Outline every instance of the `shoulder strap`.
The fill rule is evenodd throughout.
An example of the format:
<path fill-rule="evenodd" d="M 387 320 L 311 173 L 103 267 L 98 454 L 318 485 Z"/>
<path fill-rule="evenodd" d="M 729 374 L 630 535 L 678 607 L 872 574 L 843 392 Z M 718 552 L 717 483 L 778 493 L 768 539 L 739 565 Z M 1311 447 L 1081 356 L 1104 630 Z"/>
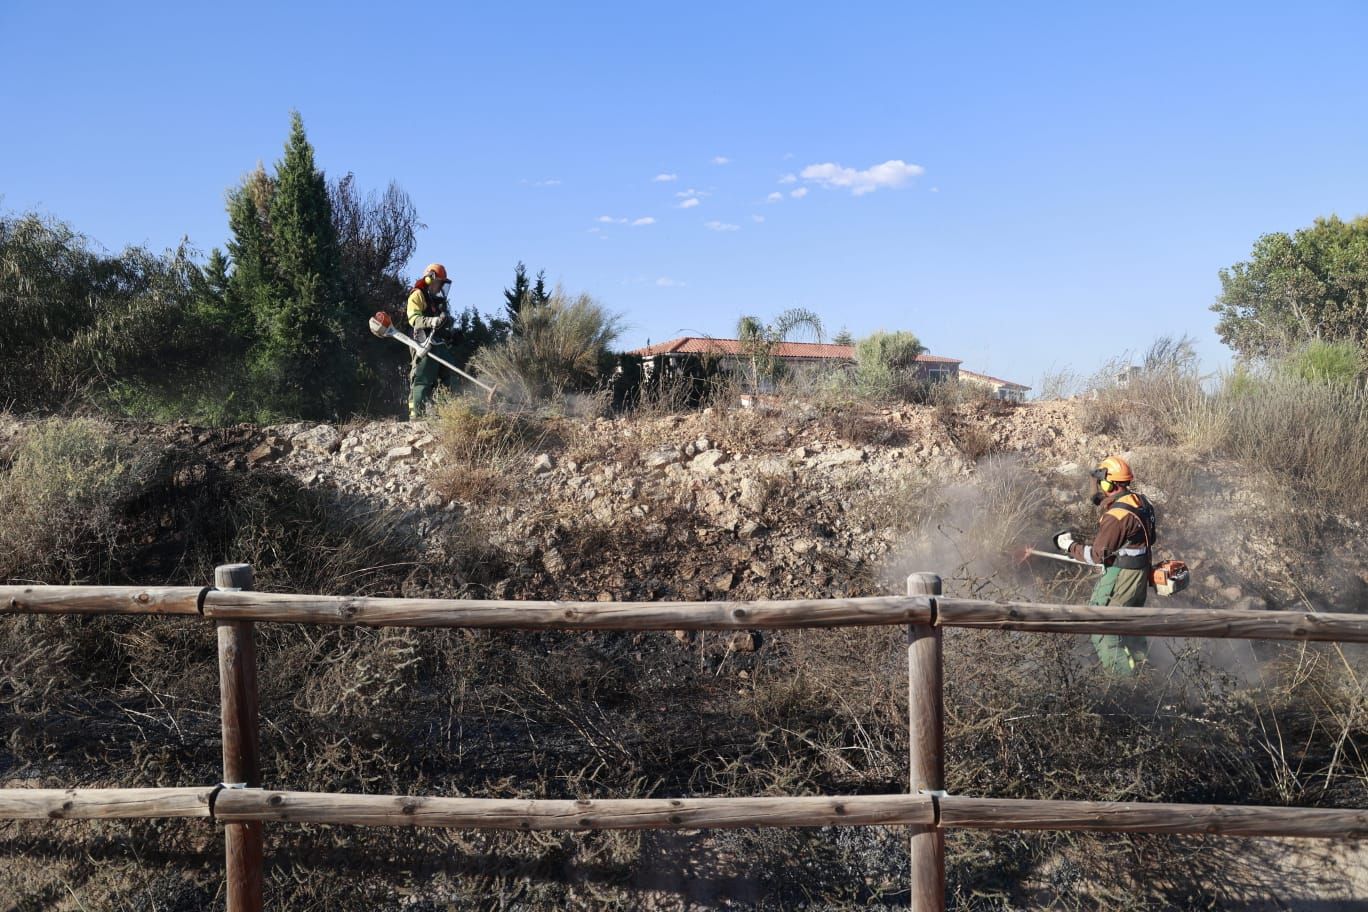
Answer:
<path fill-rule="evenodd" d="M 1152 547 L 1157 537 L 1153 507 L 1144 496 L 1133 492 L 1127 494 L 1113 502 L 1107 512 L 1113 514 L 1117 513 L 1134 515 L 1141 523 L 1146 539 L 1147 547 Z M 1126 503 L 1122 498 L 1135 498 L 1136 504 Z"/>

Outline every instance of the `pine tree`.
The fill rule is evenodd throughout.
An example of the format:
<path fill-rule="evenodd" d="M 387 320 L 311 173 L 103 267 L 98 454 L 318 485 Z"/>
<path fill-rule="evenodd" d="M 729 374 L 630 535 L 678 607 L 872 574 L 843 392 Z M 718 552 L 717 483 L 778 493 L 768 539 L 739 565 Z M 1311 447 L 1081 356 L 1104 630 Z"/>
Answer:
<path fill-rule="evenodd" d="M 509 325 L 516 327 L 518 323 L 518 316 L 524 304 L 529 299 L 530 288 L 525 264 L 519 260 L 515 269 L 515 280 L 513 286 L 504 290 L 504 309 Z"/>
<path fill-rule="evenodd" d="M 543 269 L 538 272 L 535 285 L 532 290 L 532 300 L 539 306 L 545 306 L 551 300 L 551 293 L 546 289 L 545 270 Z"/>

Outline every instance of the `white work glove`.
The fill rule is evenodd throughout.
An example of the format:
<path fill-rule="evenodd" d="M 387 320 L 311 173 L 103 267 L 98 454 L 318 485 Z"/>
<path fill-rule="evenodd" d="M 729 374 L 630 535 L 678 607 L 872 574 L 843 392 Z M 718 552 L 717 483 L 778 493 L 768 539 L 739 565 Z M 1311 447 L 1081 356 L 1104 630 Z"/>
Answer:
<path fill-rule="evenodd" d="M 1054 543 L 1057 549 L 1063 552 L 1067 553 L 1071 547 L 1075 543 L 1075 539 L 1071 532 L 1067 531 L 1063 531 L 1054 536 Z"/>

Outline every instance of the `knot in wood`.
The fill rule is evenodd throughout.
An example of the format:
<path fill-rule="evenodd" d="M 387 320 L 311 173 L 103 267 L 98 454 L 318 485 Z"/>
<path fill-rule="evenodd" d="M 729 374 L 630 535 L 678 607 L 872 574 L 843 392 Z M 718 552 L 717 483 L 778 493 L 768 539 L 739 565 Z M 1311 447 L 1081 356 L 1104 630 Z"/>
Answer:
<path fill-rule="evenodd" d="M 744 619 L 748 616 L 748 611 L 743 607 L 737 607 L 732 612 L 733 617 L 739 620 Z"/>
<path fill-rule="evenodd" d="M 579 826 L 585 828 L 592 828 L 592 820 L 589 818 L 581 818 L 577 821 Z"/>
<path fill-rule="evenodd" d="M 670 823 L 674 825 L 678 825 L 682 824 L 683 820 L 682 816 L 675 814 L 671 814 L 668 819 Z"/>
<path fill-rule="evenodd" d="M 139 593 L 136 597 L 136 601 L 141 604 L 146 604 L 150 602 L 151 598 L 150 594 L 144 591 Z"/>
<path fill-rule="evenodd" d="M 835 814 L 840 815 L 844 815 L 846 812 L 845 806 L 841 803 L 837 803 L 833 809 Z"/>
<path fill-rule="evenodd" d="M 272 795 L 268 800 L 268 804 L 274 807 L 278 807 L 284 803 L 284 798 L 280 795 Z"/>
<path fill-rule="evenodd" d="M 414 814 L 418 806 L 415 802 L 405 802 L 401 808 L 401 813 L 408 815 Z"/>
<path fill-rule="evenodd" d="M 349 600 L 344 600 L 339 607 L 339 615 L 344 619 L 350 620 L 356 616 L 359 610 L 358 606 L 353 602 Z"/>

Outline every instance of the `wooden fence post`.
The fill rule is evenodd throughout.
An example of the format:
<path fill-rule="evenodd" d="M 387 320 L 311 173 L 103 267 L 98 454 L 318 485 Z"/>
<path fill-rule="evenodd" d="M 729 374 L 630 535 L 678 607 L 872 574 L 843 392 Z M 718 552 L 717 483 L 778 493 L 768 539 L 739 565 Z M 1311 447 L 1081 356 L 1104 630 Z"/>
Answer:
<path fill-rule="evenodd" d="M 944 790 L 943 722 L 942 631 L 937 625 L 908 625 L 908 676 L 910 785 L 912 793 L 938 793 Z M 915 912 L 945 912 L 944 833 L 938 826 L 940 817 L 939 800 L 935 797 L 936 825 L 911 827 L 910 849 L 911 909 Z M 907 595 L 912 596 L 939 596 L 942 590 L 942 579 L 934 573 L 914 573 L 907 578 Z"/>
<path fill-rule="evenodd" d="M 260 788 L 258 699 L 253 621 L 218 620 L 217 632 L 220 684 L 223 769 L 223 781 L 227 787 Z M 225 823 L 226 912 L 261 912 L 263 905 L 263 839 L 261 822 Z M 249 564 L 228 564 L 215 569 L 215 587 L 227 590 L 251 590 L 255 581 Z"/>

